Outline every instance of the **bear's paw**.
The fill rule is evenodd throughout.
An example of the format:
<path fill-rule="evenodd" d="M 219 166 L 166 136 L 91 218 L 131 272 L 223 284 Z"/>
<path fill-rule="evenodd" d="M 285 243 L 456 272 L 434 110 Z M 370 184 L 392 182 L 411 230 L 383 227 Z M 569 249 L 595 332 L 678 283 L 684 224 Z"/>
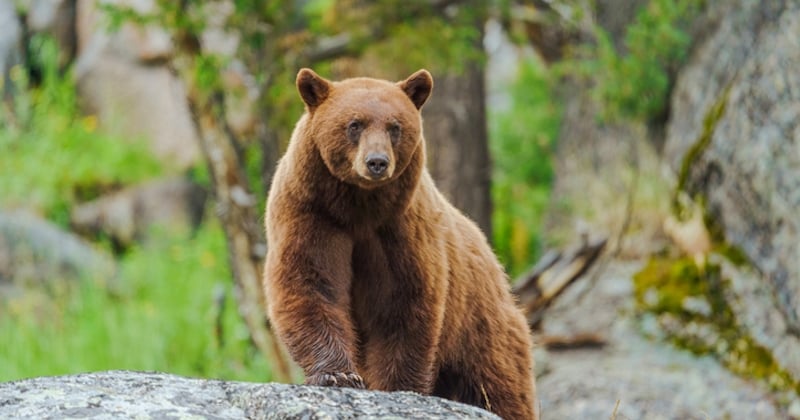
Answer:
<path fill-rule="evenodd" d="M 350 372 L 339 372 L 335 373 L 324 373 L 314 374 L 307 377 L 305 383 L 308 385 L 324 386 L 349 387 L 359 389 L 366 389 L 366 387 L 362 377 L 356 373 Z"/>

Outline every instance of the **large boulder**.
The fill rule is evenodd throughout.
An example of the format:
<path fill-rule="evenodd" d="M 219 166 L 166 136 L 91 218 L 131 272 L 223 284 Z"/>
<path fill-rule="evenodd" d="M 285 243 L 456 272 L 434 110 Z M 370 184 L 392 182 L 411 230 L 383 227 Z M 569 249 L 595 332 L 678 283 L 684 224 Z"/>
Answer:
<path fill-rule="evenodd" d="M 434 397 L 427 397 L 409 392 L 391 393 L 340 388 L 325 388 L 271 383 L 263 384 L 186 378 L 168 374 L 121 371 L 110 371 L 69 376 L 36 378 L 0 384 L 0 418 L 13 419 L 46 418 L 193 418 L 236 419 L 402 418 L 407 419 L 498 419 L 494 415 L 474 407 Z"/>
<path fill-rule="evenodd" d="M 170 33 L 164 28 L 151 24 L 124 23 L 117 30 L 109 27 L 109 18 L 96 0 L 76 0 L 76 19 L 77 59 L 75 63 L 75 73 L 84 111 L 98 116 L 102 128 L 127 138 L 142 138 L 148 142 L 152 151 L 172 168 L 184 169 L 197 163 L 200 157 L 198 135 L 187 100 L 186 87 L 169 64 L 175 53 Z M 226 96 L 226 116 L 232 133 L 244 137 L 253 137 L 258 119 L 254 108 L 259 92 L 255 78 L 247 72 L 242 63 L 232 58 L 239 45 L 239 37 L 226 29 L 228 16 L 233 12 L 232 2 L 211 2 L 205 6 L 208 22 L 202 33 L 201 40 L 203 51 L 228 57 L 232 61 L 223 71 L 221 79 Z M 157 12 L 158 3 L 151 0 L 110 0 L 102 3 L 127 7 L 144 14 Z"/>
<path fill-rule="evenodd" d="M 729 0 L 715 11 L 722 14 L 718 24 L 695 50 L 686 68 L 681 71 L 672 98 L 672 111 L 664 154 L 678 176 L 678 187 L 705 204 L 707 217 L 717 238 L 738 248 L 751 264 L 755 273 L 732 282 L 735 295 L 729 300 L 746 333 L 771 352 L 780 366 L 791 373 L 796 383 L 800 383 L 800 230 L 800 69 L 800 3 L 792 1 Z"/>
<path fill-rule="evenodd" d="M 184 87 L 175 74 L 164 64 L 173 52 L 169 34 L 162 29 L 151 26 L 139 26 L 129 23 L 113 32 L 108 26 L 108 18 L 94 0 L 79 0 L 77 4 L 76 33 L 78 49 L 75 70 L 80 96 L 86 112 L 97 115 L 103 129 L 116 133 L 128 138 L 142 138 L 149 142 L 151 150 L 159 157 L 177 169 L 184 169 L 196 163 L 200 156 L 196 131 L 190 115 Z M 146 0 L 114 1 L 143 13 L 154 11 L 155 3 Z"/>
<path fill-rule="evenodd" d="M 25 286 L 48 289 L 57 281 L 74 281 L 84 278 L 94 278 L 103 281 L 112 280 L 116 272 L 116 265 L 111 257 L 97 250 L 90 244 L 79 237 L 45 220 L 30 214 L 19 211 L 13 212 L 0 212 L 0 285 L 4 289 L 8 289 L 12 286 Z"/>
<path fill-rule="evenodd" d="M 136 241 L 145 239 L 149 229 L 154 226 L 187 232 L 197 227 L 202 220 L 207 196 L 206 190 L 200 185 L 179 177 L 156 180 L 126 188 L 89 202 L 77 205 L 72 209 L 70 217 L 72 228 L 81 233 L 91 235 L 103 234 L 112 239 L 116 245 L 123 247 L 131 245 Z"/>

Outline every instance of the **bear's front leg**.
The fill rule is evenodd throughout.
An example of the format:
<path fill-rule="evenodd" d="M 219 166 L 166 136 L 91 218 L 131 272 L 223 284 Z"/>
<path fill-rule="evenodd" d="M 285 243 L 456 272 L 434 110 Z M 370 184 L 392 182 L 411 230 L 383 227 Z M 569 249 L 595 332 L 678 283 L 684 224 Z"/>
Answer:
<path fill-rule="evenodd" d="M 435 378 L 435 355 L 437 350 L 438 332 L 431 321 L 435 319 L 431 313 L 424 313 L 405 304 L 410 302 L 406 301 L 390 310 L 385 311 L 386 319 L 394 318 L 396 322 L 386 322 L 386 329 L 370 332 L 364 342 L 364 375 L 371 389 L 390 391 L 412 391 L 424 394 L 431 394 Z"/>
<path fill-rule="evenodd" d="M 362 373 L 370 388 L 387 391 L 408 390 L 426 394 L 431 394 L 436 374 L 435 358 L 443 324 L 447 278 L 446 259 L 443 246 L 435 241 L 418 234 L 413 227 L 406 228 L 402 225 L 381 229 L 373 240 L 356 246 L 354 253 L 354 307 L 362 338 Z"/>
<path fill-rule="evenodd" d="M 365 387 L 364 382 L 356 371 L 355 361 L 356 337 L 350 315 L 350 290 L 352 275 L 350 264 L 352 248 L 352 242 L 347 236 L 333 229 L 310 223 L 297 223 L 287 227 L 277 227 L 269 233 L 272 237 L 266 263 L 264 281 L 271 322 L 280 339 L 284 342 L 294 360 L 304 369 L 307 385 Z"/>

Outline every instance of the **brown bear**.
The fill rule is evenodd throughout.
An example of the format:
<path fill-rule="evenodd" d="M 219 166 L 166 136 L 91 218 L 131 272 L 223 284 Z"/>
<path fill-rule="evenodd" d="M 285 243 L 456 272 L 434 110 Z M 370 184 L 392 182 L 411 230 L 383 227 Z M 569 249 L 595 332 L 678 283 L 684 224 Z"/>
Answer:
<path fill-rule="evenodd" d="M 478 227 L 442 197 L 426 169 L 420 110 L 432 91 L 433 79 L 424 69 L 397 83 L 368 78 L 354 78 L 332 83 L 308 69 L 301 69 L 295 82 L 307 109 L 295 128 L 287 151 L 279 163 L 268 197 L 266 219 L 268 246 L 264 283 L 272 326 L 306 376 L 306 384 L 363 388 L 388 391 L 407 390 L 448 398 L 488 409 L 507 419 L 537 418 L 529 330 L 511 295 L 507 276 Z"/>

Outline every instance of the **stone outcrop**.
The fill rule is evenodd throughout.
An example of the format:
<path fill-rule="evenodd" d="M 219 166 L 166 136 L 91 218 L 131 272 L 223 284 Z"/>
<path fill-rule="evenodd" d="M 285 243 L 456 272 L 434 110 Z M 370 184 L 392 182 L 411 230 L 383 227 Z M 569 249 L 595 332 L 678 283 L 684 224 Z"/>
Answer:
<path fill-rule="evenodd" d="M 113 259 L 97 250 L 89 243 L 49 222 L 27 213 L 18 212 L 0 212 L 0 286 L 30 286 L 47 290 L 54 282 L 76 280 L 89 277 L 110 280 L 115 276 L 116 266 Z"/>
<path fill-rule="evenodd" d="M 672 110 L 665 147 L 665 157 L 678 176 L 679 187 L 704 204 L 707 217 L 718 242 L 726 242 L 740 250 L 756 272 L 732 282 L 733 295 L 729 300 L 744 331 L 771 352 L 776 361 L 800 383 L 800 249 L 800 88 L 800 3 L 789 1 L 730 0 L 713 12 L 722 14 L 715 28 L 695 50 L 688 64 L 680 73 L 672 98 Z"/>
<path fill-rule="evenodd" d="M 165 178 L 126 188 L 111 194 L 106 195 L 92 201 L 75 206 L 71 212 L 71 224 L 73 229 L 84 234 L 96 235 L 102 233 L 112 239 L 116 245 L 125 247 L 145 238 L 149 228 L 156 226 L 173 230 L 188 231 L 195 228 L 201 222 L 206 202 L 207 192 L 203 187 L 183 178 Z"/>
<path fill-rule="evenodd" d="M 434 397 L 427 397 L 409 392 L 391 393 L 340 388 L 327 388 L 269 383 L 263 384 L 186 378 L 169 374 L 110 371 L 57 377 L 44 377 L 0 384 L 0 418 L 8 419 L 51 418 L 182 418 L 247 419 L 395 418 L 414 419 L 498 419 L 494 415 L 474 407 Z"/>
<path fill-rule="evenodd" d="M 571 242 L 587 233 L 606 236 L 610 239 L 606 249 L 627 258 L 643 258 L 663 247 L 665 238 L 660 229 L 661 222 L 668 212 L 669 184 L 661 178 L 659 158 L 656 149 L 647 136 L 645 124 L 626 121 L 602 124 L 596 119 L 600 108 L 587 96 L 588 86 L 565 86 L 564 113 L 558 140 L 555 161 L 556 173 L 550 206 L 544 222 L 544 235 L 549 245 L 560 245 Z"/>
<path fill-rule="evenodd" d="M 200 156 L 196 131 L 190 116 L 184 87 L 177 77 L 166 67 L 165 62 L 172 53 L 172 46 L 169 34 L 162 29 L 150 26 L 142 27 L 127 23 L 116 31 L 110 31 L 105 14 L 94 0 L 78 0 L 76 17 L 77 57 L 75 64 L 75 73 L 81 98 L 86 112 L 97 115 L 103 129 L 128 138 L 141 138 L 147 141 L 154 154 L 177 169 L 184 169 L 196 163 Z M 156 4 L 145 0 L 126 0 L 114 2 L 143 13 L 151 12 Z"/>
<path fill-rule="evenodd" d="M 609 264 L 594 281 L 581 281 L 571 288 L 550 308 L 543 322 L 542 334 L 546 337 L 569 337 L 584 334 L 598 335 L 607 343 L 603 347 L 537 352 L 537 367 L 544 370 L 537 380 L 537 389 L 543 418 L 558 419 L 704 419 L 708 418 L 759 419 L 799 418 L 800 400 L 778 404 L 764 384 L 738 377 L 710 356 L 700 357 L 662 342 L 643 338 L 641 333 L 660 335 L 652 317 L 648 315 L 640 319 L 636 313 L 632 296 L 634 286 L 631 277 L 642 268 L 640 262 L 617 262 Z M 594 272 L 586 277 L 593 278 Z"/>

